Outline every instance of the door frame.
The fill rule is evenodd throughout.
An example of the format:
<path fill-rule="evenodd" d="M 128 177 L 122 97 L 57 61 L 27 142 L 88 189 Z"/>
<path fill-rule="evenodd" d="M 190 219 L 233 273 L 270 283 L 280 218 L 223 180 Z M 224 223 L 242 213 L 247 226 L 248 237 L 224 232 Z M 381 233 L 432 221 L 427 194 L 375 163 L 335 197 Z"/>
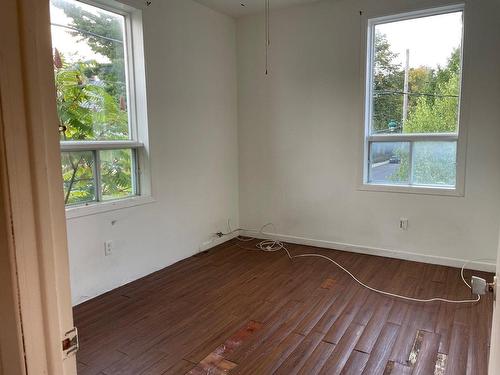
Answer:
<path fill-rule="evenodd" d="M 0 370 L 10 374 L 71 375 L 76 374 L 76 358 L 63 359 L 62 341 L 66 333 L 73 328 L 65 215 L 60 167 L 58 124 L 56 109 L 51 50 L 49 0 L 10 0 L 0 2 L 0 143 L 0 239 L 7 244 L 0 252 L 0 260 L 8 272 L 9 285 L 2 286 L 0 300 L 9 299 L 9 303 L 0 312 L 10 317 L 10 322 L 0 320 L 0 332 L 9 332 L 0 336 Z"/>
<path fill-rule="evenodd" d="M 1 101 L 0 103 L 0 219 L 0 261 L 0 375 L 5 374 L 25 374 L 24 349 L 22 342 L 22 335 L 21 316 L 19 306 L 17 279 L 15 276 L 16 272 L 13 237 L 8 234 L 12 233 L 12 227 L 10 219 L 9 197 L 7 188 L 8 184 L 8 176 L 6 172 L 4 132 Z"/>
<path fill-rule="evenodd" d="M 496 294 L 493 305 L 493 314 L 491 335 L 490 344 L 489 367 L 489 375 L 497 375 L 500 368 L 500 301 L 498 301 L 498 282 L 500 279 L 500 235 L 497 256 L 497 260 L 496 275 L 497 277 Z"/>

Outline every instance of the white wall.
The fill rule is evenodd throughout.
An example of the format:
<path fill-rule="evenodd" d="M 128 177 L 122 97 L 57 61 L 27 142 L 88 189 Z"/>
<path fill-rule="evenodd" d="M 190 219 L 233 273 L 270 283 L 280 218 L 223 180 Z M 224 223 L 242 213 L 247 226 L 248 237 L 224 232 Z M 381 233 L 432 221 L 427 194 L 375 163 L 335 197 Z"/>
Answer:
<path fill-rule="evenodd" d="M 75 304 L 157 270 L 196 253 L 202 243 L 208 240 L 211 233 L 225 229 L 228 217 L 237 226 L 238 220 L 237 86 L 236 70 L 235 21 L 192 1 L 183 0 L 153 1 L 143 12 L 146 68 L 147 72 L 149 129 L 154 203 L 142 206 L 75 219 L 68 220 L 68 232 L 73 300 Z M 105 240 L 114 240 L 115 249 L 112 256 L 104 257 L 104 244 Z"/>
<path fill-rule="evenodd" d="M 359 158 L 362 146 L 362 85 L 360 81 L 363 29 L 359 12 L 374 16 L 378 16 L 432 6 L 445 5 L 447 1 L 389 0 L 338 0 L 320 2 L 273 12 L 271 18 L 270 77 L 264 77 L 264 21 L 262 15 L 240 18 L 237 23 L 238 69 L 238 126 L 240 169 L 240 224 L 252 228 L 271 221 L 277 225 L 276 232 L 293 241 L 347 249 L 352 245 L 357 250 L 445 264 L 458 265 L 461 259 L 496 257 L 499 221 L 500 193 L 500 26 L 497 0 L 466 0 L 466 62 L 463 88 L 470 99 L 467 110 L 468 138 L 465 197 L 450 197 L 361 191 L 357 190 Z M 399 231 L 399 217 L 409 217 L 409 231 Z"/>
<path fill-rule="evenodd" d="M 272 18 L 271 76 L 264 77 L 264 24 L 262 16 L 251 16 L 235 21 L 190 0 L 155 1 L 143 12 L 148 93 L 152 178 L 155 203 L 106 213 L 68 220 L 73 302 L 78 303 L 195 254 L 212 233 L 224 229 L 229 217 L 236 227 L 239 220 L 246 227 L 256 227 L 273 220 L 278 233 L 294 241 L 365 251 L 449 264 L 459 264 L 458 259 L 495 257 L 500 216 L 500 141 L 500 93 L 500 33 L 495 0 L 470 0 L 467 5 L 467 36 L 471 39 L 465 52 L 469 57 L 464 86 L 471 98 L 469 106 L 466 193 L 463 198 L 357 191 L 358 156 L 362 146 L 361 69 L 361 38 L 360 10 L 376 15 L 409 10 L 409 6 L 438 5 L 445 1 L 357 0 L 326 1 L 274 12 Z M 397 228 L 401 216 L 410 218 L 410 229 L 404 233 Z M 113 256 L 104 257 L 105 240 L 114 240 Z M 387 250 L 412 254 L 392 253 Z"/>

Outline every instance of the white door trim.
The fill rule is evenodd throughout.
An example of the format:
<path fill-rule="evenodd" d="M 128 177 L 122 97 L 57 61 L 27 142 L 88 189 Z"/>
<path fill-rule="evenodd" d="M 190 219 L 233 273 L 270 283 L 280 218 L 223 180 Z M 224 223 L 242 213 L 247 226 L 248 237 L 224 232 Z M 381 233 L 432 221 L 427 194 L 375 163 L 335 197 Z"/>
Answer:
<path fill-rule="evenodd" d="M 8 183 L 7 166 L 5 162 L 5 148 L 4 129 L 2 113 L 1 96 L 0 94 L 0 214 L 0 375 L 5 374 L 25 374 L 24 349 L 22 342 L 22 337 L 21 314 L 19 307 L 18 286 L 16 275 L 16 267 L 14 253 L 14 239 L 12 233 L 10 202 L 8 187 Z"/>
<path fill-rule="evenodd" d="M 493 315 L 491 337 L 490 351 L 489 362 L 489 375 L 495 375 L 499 373 L 500 369 L 500 304 L 497 297 L 493 305 Z M 499 244 L 497 256 L 497 281 L 500 274 L 500 237 L 499 239 Z M 498 284 L 497 286 L 497 296 L 498 294 Z"/>
<path fill-rule="evenodd" d="M 2 187 L 8 210 L 9 225 L 3 225 L 12 241 L 12 252 L 10 256 L 15 272 L 13 291 L 18 297 L 22 331 L 26 373 L 30 375 L 76 375 L 76 362 L 74 357 L 63 361 L 61 342 L 64 334 L 73 327 L 71 304 L 65 218 L 61 176 L 58 132 L 51 50 L 48 0 L 10 0 L 0 2 L 0 90 L 5 150 L 0 156 L 7 178 Z M 6 322 L 0 322 L 0 330 L 5 329 Z M 12 375 L 25 373 L 16 371 Z M 9 363 L 16 359 L 8 359 Z"/>

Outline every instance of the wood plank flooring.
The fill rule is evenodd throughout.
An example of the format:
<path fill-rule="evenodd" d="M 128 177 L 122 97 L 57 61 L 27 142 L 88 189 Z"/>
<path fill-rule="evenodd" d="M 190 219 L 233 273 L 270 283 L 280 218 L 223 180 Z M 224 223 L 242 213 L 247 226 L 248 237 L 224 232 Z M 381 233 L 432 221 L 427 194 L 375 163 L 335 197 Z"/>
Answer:
<path fill-rule="evenodd" d="M 492 311 L 492 299 L 489 295 L 476 305 L 426 304 L 410 303 L 376 294 L 360 287 L 332 264 L 319 258 L 301 258 L 290 261 L 283 252 L 267 253 L 241 248 L 241 244 L 249 248 L 253 245 L 232 240 L 209 251 L 190 258 L 75 307 L 75 324 L 79 328 L 81 347 L 77 357 L 79 375 L 242 374 L 365 374 L 482 375 L 487 373 L 487 360 Z M 434 297 L 469 298 L 471 294 L 460 281 L 459 270 L 453 268 L 289 244 L 292 254 L 312 252 L 328 255 L 349 268 L 363 281 L 375 287 L 420 298 Z M 493 275 L 475 272 L 491 281 Z"/>

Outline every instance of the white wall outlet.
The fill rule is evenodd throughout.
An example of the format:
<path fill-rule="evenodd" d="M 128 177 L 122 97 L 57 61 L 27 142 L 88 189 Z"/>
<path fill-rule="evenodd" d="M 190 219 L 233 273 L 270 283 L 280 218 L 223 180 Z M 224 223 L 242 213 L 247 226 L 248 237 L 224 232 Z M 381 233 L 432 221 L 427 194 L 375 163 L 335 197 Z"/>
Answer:
<path fill-rule="evenodd" d="M 112 255 L 113 251 L 113 241 L 109 240 L 110 241 L 105 241 L 104 246 L 104 254 L 105 256 L 109 256 Z"/>
<path fill-rule="evenodd" d="M 400 218 L 399 227 L 402 230 L 408 230 L 408 218 Z"/>

